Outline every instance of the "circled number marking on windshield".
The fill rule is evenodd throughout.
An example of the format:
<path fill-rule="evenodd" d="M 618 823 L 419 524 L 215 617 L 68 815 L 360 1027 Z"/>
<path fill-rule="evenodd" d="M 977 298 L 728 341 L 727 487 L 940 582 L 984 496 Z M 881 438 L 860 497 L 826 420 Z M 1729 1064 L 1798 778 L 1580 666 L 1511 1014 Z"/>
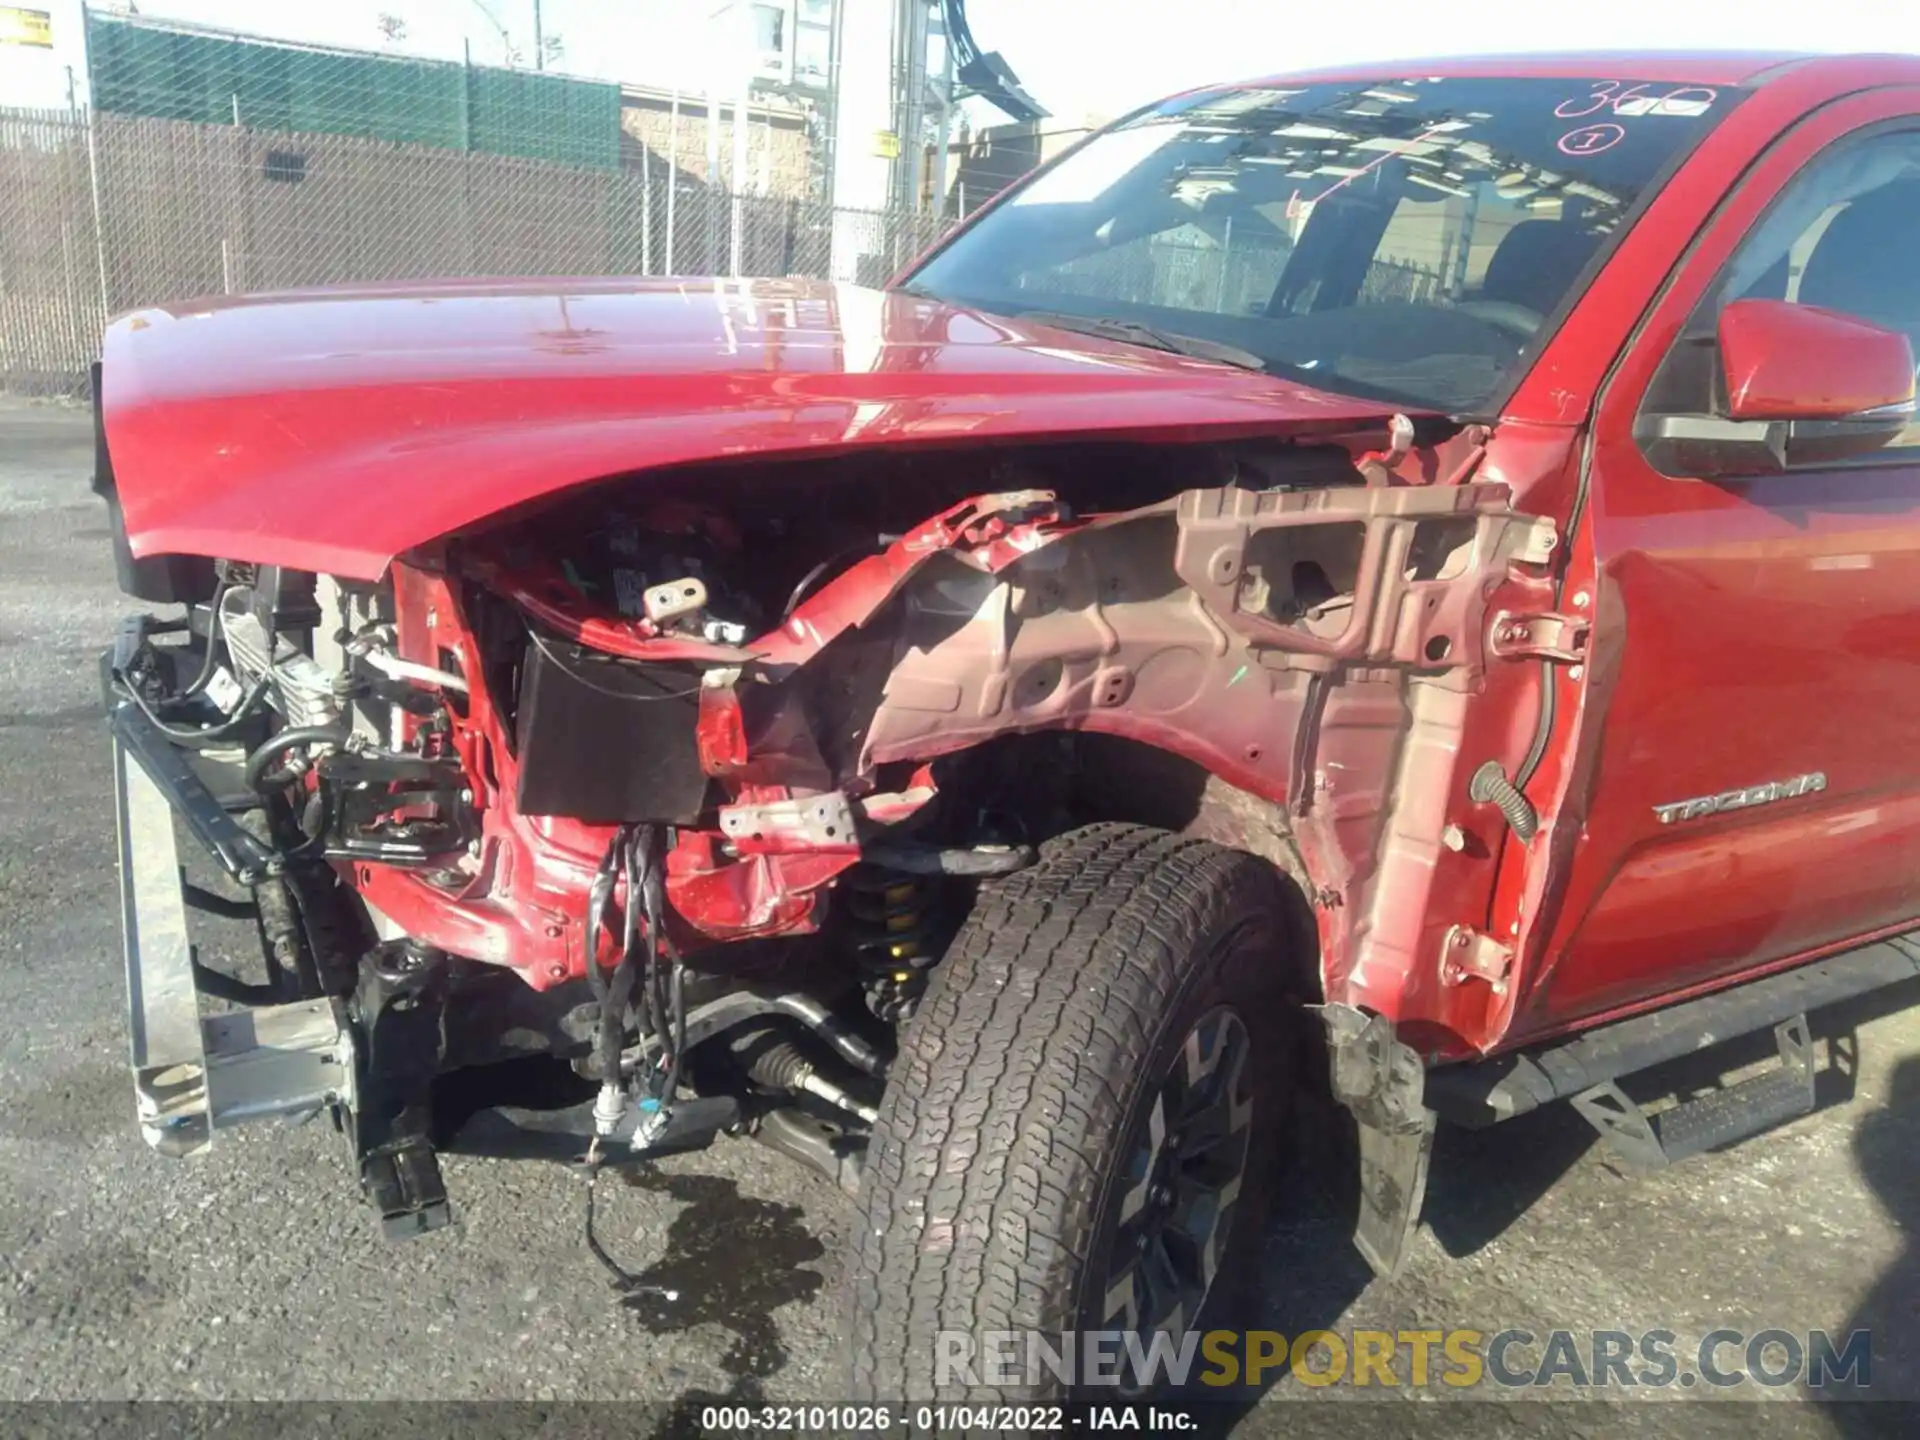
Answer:
<path fill-rule="evenodd" d="M 1558 140 L 1558 148 L 1564 153 L 1575 156 L 1590 156 L 1612 148 L 1626 137 L 1625 127 L 1610 123 L 1603 123 L 1579 128 L 1569 132 Z"/>
<path fill-rule="evenodd" d="M 1645 84 L 1626 86 L 1620 81 L 1606 81 L 1594 85 L 1587 96 L 1569 98 L 1556 106 L 1553 113 L 1557 118 L 1570 119 L 1584 118 L 1605 112 L 1624 117 L 1671 115 L 1676 116 L 1700 116 L 1718 99 L 1717 88 L 1698 86 L 1682 86 L 1660 94 L 1654 93 L 1656 87 Z"/>

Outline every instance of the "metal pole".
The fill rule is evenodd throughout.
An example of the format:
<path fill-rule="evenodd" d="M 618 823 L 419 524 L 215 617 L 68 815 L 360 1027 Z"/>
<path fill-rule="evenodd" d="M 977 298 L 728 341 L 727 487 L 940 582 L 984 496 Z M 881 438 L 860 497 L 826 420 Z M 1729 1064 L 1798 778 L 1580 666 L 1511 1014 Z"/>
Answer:
<path fill-rule="evenodd" d="M 1470 241 L 1476 220 L 1479 195 L 1477 187 L 1469 187 L 1463 205 L 1464 212 L 1459 232 L 1459 243 L 1457 252 L 1452 261 L 1452 274 L 1447 284 L 1450 297 L 1457 300 L 1463 292 L 1470 259 Z"/>
<path fill-rule="evenodd" d="M 735 32 L 734 82 L 737 86 L 733 111 L 732 160 L 729 170 L 731 196 L 730 219 L 730 273 L 736 279 L 742 274 L 744 241 L 744 198 L 751 186 L 748 172 L 750 128 L 749 104 L 754 66 L 754 32 L 751 6 L 740 5 L 736 7 Z M 795 20 L 790 6 L 786 23 L 789 29 Z"/>
<path fill-rule="evenodd" d="M 922 188 L 926 167 L 925 131 L 927 78 L 926 55 L 929 21 L 928 0 L 909 0 L 906 17 L 906 52 L 903 79 L 906 91 L 901 128 L 903 146 L 909 146 L 904 182 L 906 189 L 904 210 L 917 214 L 922 209 Z"/>
<path fill-rule="evenodd" d="M 668 144 L 668 164 L 666 216 L 666 239 L 663 272 L 670 276 L 676 273 L 674 262 L 675 228 L 675 211 L 677 188 L 677 157 L 680 110 L 680 93 L 677 87 L 671 93 Z"/>
<path fill-rule="evenodd" d="M 840 72 L 843 37 L 845 0 L 832 0 L 829 23 L 828 92 L 823 149 L 824 161 L 822 172 L 824 177 L 823 198 L 832 206 L 838 153 L 838 122 L 840 98 Z"/>
<path fill-rule="evenodd" d="M 944 219 L 947 206 L 947 190 L 953 106 L 954 58 L 951 35 L 947 31 L 943 18 L 941 30 L 943 45 L 943 69 L 941 85 L 941 103 L 933 191 L 936 215 Z"/>
<path fill-rule="evenodd" d="M 750 121 L 746 96 L 747 82 L 743 76 L 740 92 L 735 101 L 733 115 L 733 156 L 730 172 L 731 203 L 730 210 L 730 269 L 733 277 L 738 278 L 742 271 L 744 218 L 743 197 L 747 182 L 748 132 Z"/>
<path fill-rule="evenodd" d="M 720 148 L 718 128 L 718 107 L 713 87 L 709 84 L 704 93 L 703 99 L 706 117 L 706 170 L 705 181 L 710 188 L 718 184 L 720 164 Z"/>
<path fill-rule="evenodd" d="M 1227 277 L 1227 272 L 1231 248 L 1232 216 L 1228 215 L 1225 221 L 1224 233 L 1219 257 L 1214 308 L 1216 313 L 1223 312 Z"/>
<path fill-rule="evenodd" d="M 650 148 L 643 139 L 641 147 L 642 189 L 642 257 L 641 274 L 651 275 L 651 256 L 652 236 L 651 213 Z"/>
<path fill-rule="evenodd" d="M 476 267 L 473 214 L 473 167 L 470 160 L 463 160 L 460 167 L 459 194 L 461 216 L 460 236 L 464 261 L 463 272 L 471 275 Z M 474 72 L 470 41 L 463 37 L 463 58 L 460 123 L 460 143 L 462 153 L 471 156 L 473 149 Z"/>
<path fill-rule="evenodd" d="M 86 139 L 102 326 L 111 312 L 108 288 L 108 272 L 102 208 L 98 137 L 97 98 L 92 88 L 91 61 L 91 39 L 87 23 L 87 12 L 82 8 L 82 68 L 88 79 L 89 103 L 86 110 Z"/>
<path fill-rule="evenodd" d="M 704 273 L 717 274 L 720 266 L 720 241 L 718 196 L 719 188 L 720 152 L 718 129 L 718 102 L 715 84 L 710 80 L 705 92 L 707 124 L 705 209 L 707 221 Z"/>
<path fill-rule="evenodd" d="M 536 71 L 544 71 L 544 41 L 541 0 L 532 0 L 532 16 Z"/>
<path fill-rule="evenodd" d="M 98 352 L 98 341 L 81 326 L 81 305 L 74 288 L 78 277 L 73 251 L 72 222 L 64 219 L 61 224 L 62 252 L 62 271 L 66 322 L 65 349 L 67 354 L 89 357 Z"/>

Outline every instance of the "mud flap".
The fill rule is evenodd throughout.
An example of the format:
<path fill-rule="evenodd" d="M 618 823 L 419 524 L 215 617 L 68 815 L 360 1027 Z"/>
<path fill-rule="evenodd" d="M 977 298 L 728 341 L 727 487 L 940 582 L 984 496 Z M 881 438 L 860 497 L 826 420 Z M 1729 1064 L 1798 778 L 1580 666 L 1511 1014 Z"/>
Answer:
<path fill-rule="evenodd" d="M 1356 1119 L 1359 1141 L 1359 1211 L 1354 1234 L 1355 1245 L 1377 1274 L 1389 1278 L 1399 1273 L 1420 1218 L 1436 1121 L 1423 1099 L 1425 1068 L 1418 1054 L 1397 1040 L 1391 1022 L 1343 1004 L 1317 1007 L 1327 1031 L 1334 1096 Z"/>

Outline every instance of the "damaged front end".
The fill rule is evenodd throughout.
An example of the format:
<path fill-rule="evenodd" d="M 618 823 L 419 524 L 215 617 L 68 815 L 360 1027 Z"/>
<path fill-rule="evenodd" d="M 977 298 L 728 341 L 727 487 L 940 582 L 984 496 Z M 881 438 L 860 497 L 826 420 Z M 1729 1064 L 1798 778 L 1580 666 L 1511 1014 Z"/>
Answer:
<path fill-rule="evenodd" d="M 442 1148 L 613 1161 L 748 1130 L 852 1186 L 893 1044 L 978 887 L 1030 862 L 1037 844 L 1095 818 L 1159 824 L 1263 854 L 1298 884 L 1318 994 L 1472 1049 L 1504 1024 L 1503 989 L 1443 971 L 1440 893 L 1489 893 L 1492 849 L 1439 843 L 1479 753 L 1466 741 L 1468 701 L 1487 692 L 1489 617 L 1538 603 L 1554 538 L 1550 523 L 1515 513 L 1507 486 L 1473 480 L 1474 435 L 1416 447 L 1397 432 L 1391 452 L 1353 443 L 1047 447 L 708 466 L 604 484 L 410 551 L 374 583 L 222 560 L 190 595 L 184 644 L 136 622 L 107 663 L 119 765 L 136 1062 L 149 1138 L 176 1151 L 241 1118 L 334 1107 L 354 1142 L 364 1186 L 395 1233 L 432 1227 L 448 1213 L 434 1155 Z M 257 991 L 201 967 L 187 945 L 168 810 L 176 811 L 244 898 L 187 890 L 259 925 L 269 970 Z M 559 1081 L 543 1104 L 461 1099 L 457 1080 L 503 1060 L 549 1065 Z M 195 989 L 266 1007 L 201 1017 Z"/>

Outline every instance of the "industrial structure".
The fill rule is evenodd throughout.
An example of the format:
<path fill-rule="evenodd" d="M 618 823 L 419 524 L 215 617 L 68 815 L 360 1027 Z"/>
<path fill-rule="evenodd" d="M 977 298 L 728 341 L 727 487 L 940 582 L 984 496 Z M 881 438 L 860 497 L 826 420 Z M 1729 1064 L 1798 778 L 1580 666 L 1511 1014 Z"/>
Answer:
<path fill-rule="evenodd" d="M 1014 71 L 997 52 L 983 51 L 972 34 L 964 0 L 718 0 L 709 16 L 718 29 L 718 53 L 735 55 L 735 73 L 743 91 L 776 94 L 800 104 L 816 117 L 815 161 L 825 194 L 840 211 L 946 209 L 952 176 L 951 144 L 958 104 L 970 96 L 984 99 L 1014 122 L 1032 124 L 1049 113 L 1022 89 Z M 850 238 L 835 243 L 835 277 L 858 280 L 857 242 Z"/>

